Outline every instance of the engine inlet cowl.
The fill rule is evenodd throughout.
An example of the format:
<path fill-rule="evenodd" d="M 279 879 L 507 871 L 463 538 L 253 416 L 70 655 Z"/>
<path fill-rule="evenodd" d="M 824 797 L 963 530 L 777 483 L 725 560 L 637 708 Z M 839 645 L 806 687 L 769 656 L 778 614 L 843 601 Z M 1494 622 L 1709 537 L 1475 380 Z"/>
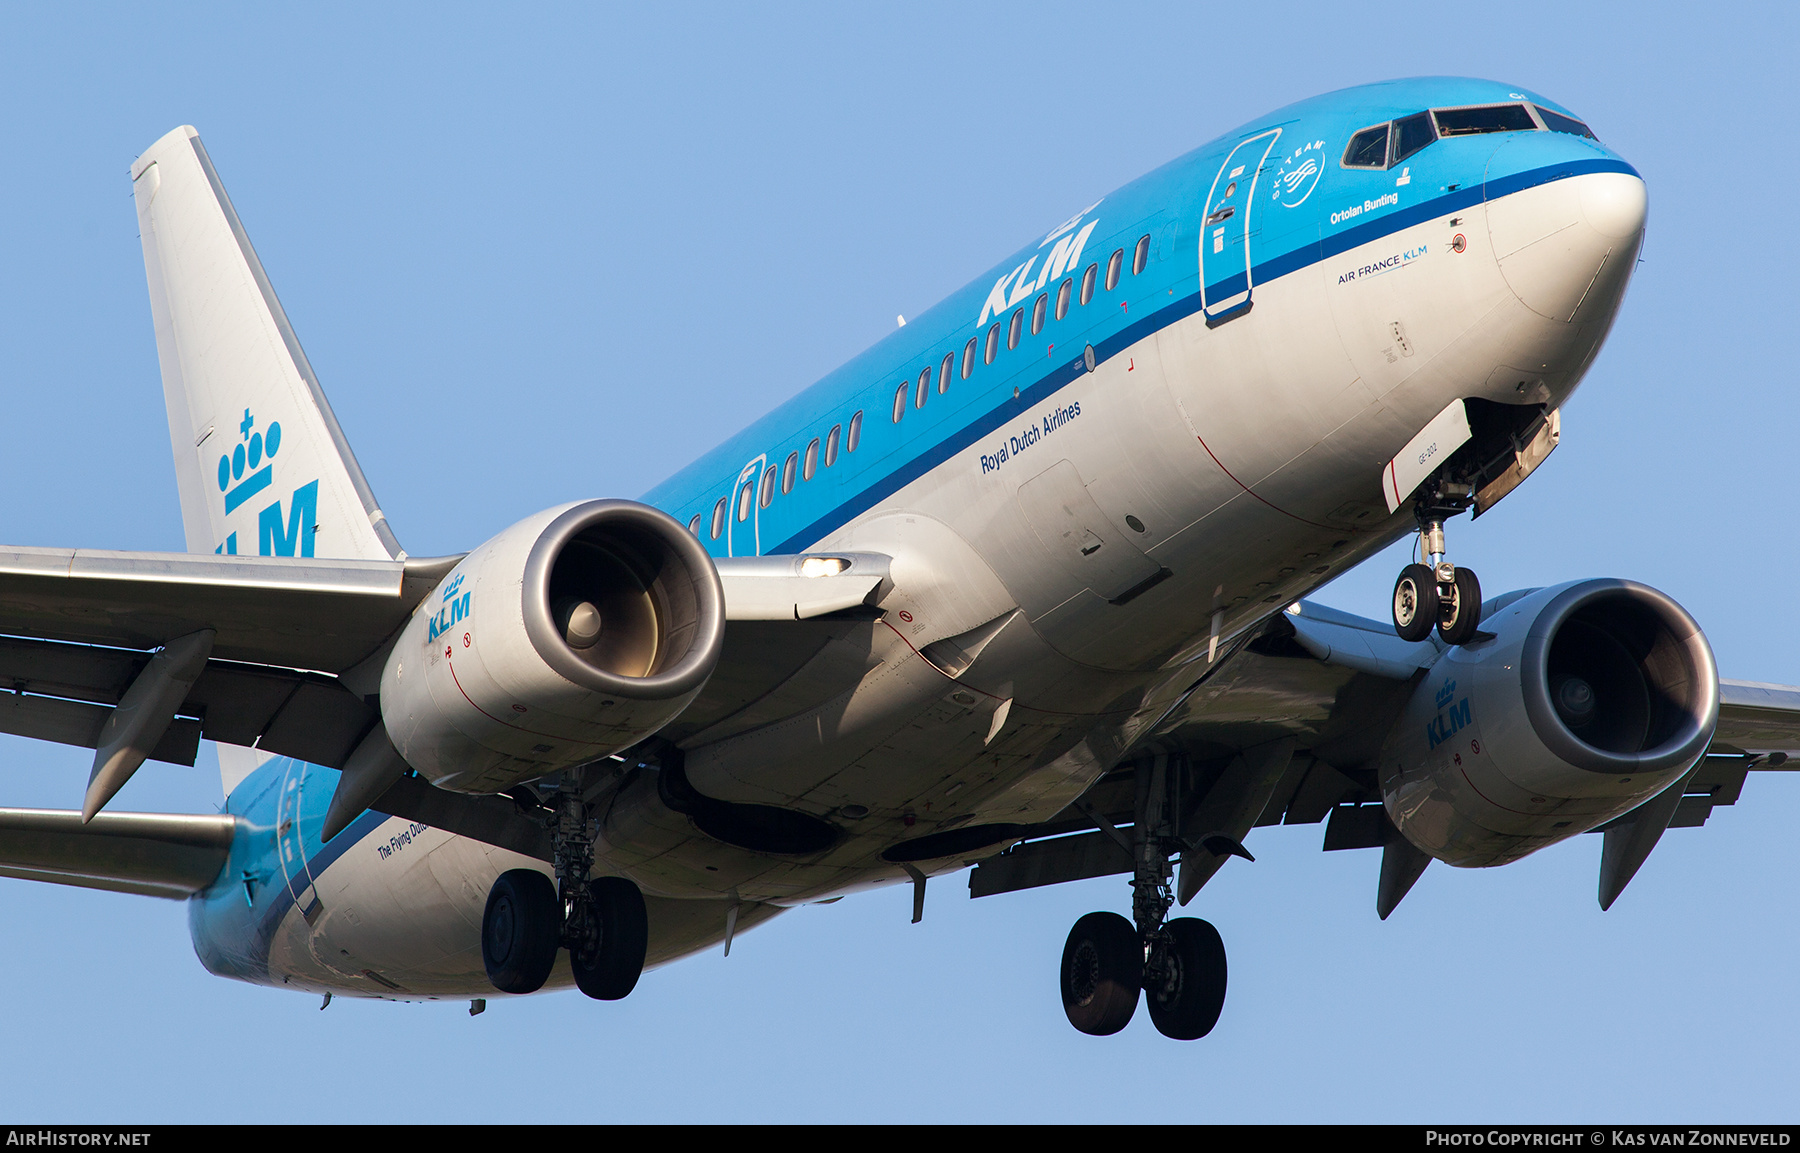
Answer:
<path fill-rule="evenodd" d="M 1703 755 L 1716 727 L 1719 695 L 1716 665 L 1704 635 L 1688 613 L 1663 593 L 1635 582 L 1598 578 L 1504 599 L 1483 618 L 1492 638 L 1449 649 L 1428 672 L 1384 744 L 1379 767 L 1384 799 L 1394 824 L 1420 849 L 1454 865 L 1503 864 L 1628 812 L 1680 778 Z"/>
<path fill-rule="evenodd" d="M 383 673 L 381 699 L 384 725 L 406 761 L 440 787 L 488 793 L 610 755 L 658 731 L 690 704 L 714 670 L 722 647 L 725 611 L 722 585 L 711 559 L 697 540 L 663 512 L 634 502 L 599 500 L 548 510 L 513 526 L 469 554 L 418 609 L 393 649 Z"/>

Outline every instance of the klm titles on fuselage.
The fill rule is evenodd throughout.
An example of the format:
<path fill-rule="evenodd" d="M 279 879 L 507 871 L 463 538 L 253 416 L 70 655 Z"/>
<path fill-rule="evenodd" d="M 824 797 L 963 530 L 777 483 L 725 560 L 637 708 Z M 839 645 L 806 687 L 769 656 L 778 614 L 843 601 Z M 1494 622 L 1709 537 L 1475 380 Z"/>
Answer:
<path fill-rule="evenodd" d="M 282 445 L 282 429 L 279 422 L 270 422 L 266 433 L 256 429 L 255 419 L 248 408 L 239 425 L 240 442 L 230 454 L 221 454 L 217 468 L 218 482 L 228 517 L 249 499 L 269 488 L 273 482 L 273 462 Z M 311 557 L 315 555 L 314 538 L 317 531 L 318 480 L 296 487 L 290 495 L 288 516 L 283 516 L 283 502 L 280 498 L 258 511 L 258 555 Z M 233 556 L 239 553 L 237 531 L 231 531 L 214 552 Z"/>

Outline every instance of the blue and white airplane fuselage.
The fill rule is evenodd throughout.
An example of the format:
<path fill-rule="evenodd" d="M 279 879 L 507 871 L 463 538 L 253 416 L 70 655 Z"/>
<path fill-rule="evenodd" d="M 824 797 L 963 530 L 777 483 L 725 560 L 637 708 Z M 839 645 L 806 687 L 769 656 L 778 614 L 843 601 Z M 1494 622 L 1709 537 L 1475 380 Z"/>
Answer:
<path fill-rule="evenodd" d="M 1647 204 L 1639 175 L 1556 104 L 1524 90 L 1472 79 L 1418 79 L 1355 88 L 1291 105 L 1204 145 L 1091 205 L 648 493 L 719 558 L 841 550 L 893 557 L 885 617 L 827 645 L 808 665 L 850 671 L 834 689 L 801 689 L 683 738 L 686 779 L 706 797 L 812 815 L 844 832 L 827 853 L 759 853 L 711 839 L 669 811 L 649 774 L 622 784 L 599 830 L 598 863 L 637 882 L 651 903 L 652 964 L 718 940 L 729 901 L 746 926 L 782 907 L 963 866 L 993 844 L 956 831 L 1044 823 L 1063 811 L 1190 690 L 1197 676 L 1258 623 L 1416 528 L 1412 512 L 1383 502 L 1382 469 L 1449 403 L 1472 399 L 1554 413 L 1573 391 L 1607 334 L 1636 260 Z M 326 845 L 318 837 L 338 773 L 281 757 L 245 776 L 227 800 L 239 832 L 220 879 L 190 903 L 195 948 L 211 972 L 261 983 L 395 998 L 491 996 L 478 939 L 490 886 L 503 871 L 548 864 L 411 821 L 368 812 Z M 1430 109 L 1503 109 L 1513 120 L 1433 138 L 1404 156 L 1406 120 Z M 884 852 L 941 833 L 945 853 L 897 862 Z M 970 658 L 946 677 L 946 652 Z M 570 981 L 565 957 L 551 984 Z"/>

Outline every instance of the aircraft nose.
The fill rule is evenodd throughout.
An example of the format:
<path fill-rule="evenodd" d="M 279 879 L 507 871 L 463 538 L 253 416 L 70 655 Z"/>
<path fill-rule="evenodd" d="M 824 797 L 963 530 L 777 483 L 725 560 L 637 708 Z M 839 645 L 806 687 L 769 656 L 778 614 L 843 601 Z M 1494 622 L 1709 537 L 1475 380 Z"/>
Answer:
<path fill-rule="evenodd" d="M 1523 304 L 1541 316 L 1566 323 L 1587 321 L 1614 308 L 1622 297 L 1643 232 L 1648 201 L 1643 180 L 1631 173 L 1601 172 L 1569 176 L 1499 197 L 1488 202 L 1488 220 L 1496 261 L 1509 287 Z"/>
<path fill-rule="evenodd" d="M 1608 238 L 1622 240 L 1636 237 L 1643 229 L 1647 214 L 1647 191 L 1644 182 L 1637 176 L 1619 173 L 1593 174 L 1581 180 L 1580 202 L 1584 218 L 1591 227 Z"/>

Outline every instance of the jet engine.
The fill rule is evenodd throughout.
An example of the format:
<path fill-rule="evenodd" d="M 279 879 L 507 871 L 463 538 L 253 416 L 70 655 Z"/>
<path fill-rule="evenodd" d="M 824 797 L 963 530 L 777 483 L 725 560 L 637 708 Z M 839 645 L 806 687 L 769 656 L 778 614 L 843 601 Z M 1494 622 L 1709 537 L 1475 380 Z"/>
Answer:
<path fill-rule="evenodd" d="M 1713 654 L 1699 626 L 1674 600 L 1646 585 L 1598 578 L 1530 592 L 1492 610 L 1475 642 L 1448 650 L 1425 675 L 1384 744 L 1379 763 L 1384 804 L 1395 826 L 1419 850 L 1455 866 L 1474 867 L 1504 864 L 1630 811 L 1677 780 L 1703 755 L 1718 722 L 1719 688 Z"/>
<path fill-rule="evenodd" d="M 413 614 L 386 662 L 381 683 L 381 708 L 386 731 L 405 760 L 437 785 L 464 792 L 489 793 L 618 752 L 663 727 L 692 701 L 712 673 L 721 652 L 726 607 L 720 577 L 700 542 L 664 513 L 632 501 L 598 500 L 551 509 L 516 524 L 470 553 Z"/>

